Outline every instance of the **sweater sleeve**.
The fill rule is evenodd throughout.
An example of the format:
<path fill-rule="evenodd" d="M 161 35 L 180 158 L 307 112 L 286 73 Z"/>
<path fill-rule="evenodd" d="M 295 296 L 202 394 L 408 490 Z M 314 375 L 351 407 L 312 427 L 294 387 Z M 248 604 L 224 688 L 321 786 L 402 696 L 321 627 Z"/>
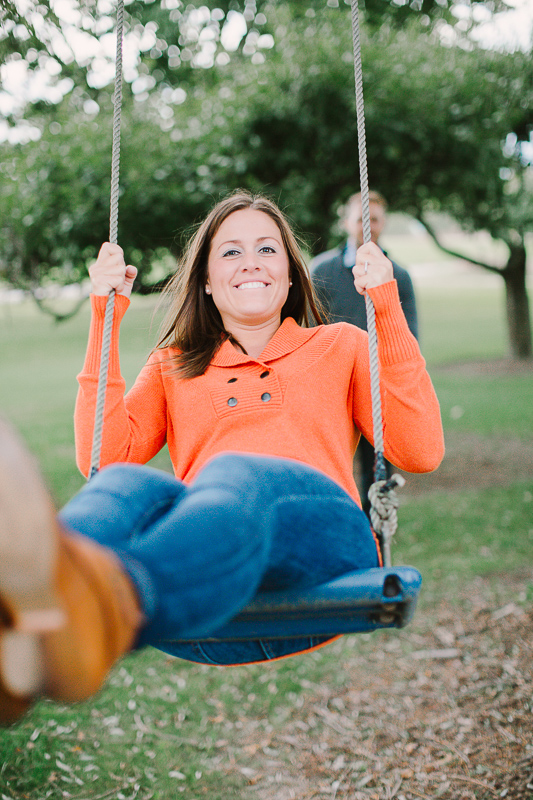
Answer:
<path fill-rule="evenodd" d="M 129 299 L 116 294 L 115 302 L 105 403 L 100 466 L 118 462 L 146 463 L 159 451 L 166 441 L 166 405 L 159 364 L 152 356 L 141 372 L 132 390 L 125 397 L 125 382 L 121 374 L 119 356 L 119 331 L 121 321 L 129 305 Z M 105 312 L 107 297 L 91 295 L 91 306 L 92 312 L 88 344 L 83 368 L 77 379 L 79 384 L 74 420 L 77 466 L 83 474 L 88 475 L 90 466 Z"/>
<path fill-rule="evenodd" d="M 410 331 L 401 308 L 396 280 L 369 290 L 375 308 L 384 438 L 384 455 L 395 466 L 408 472 L 420 473 L 433 471 L 438 467 L 444 455 L 444 439 L 439 404 L 416 339 Z M 369 353 L 366 347 L 358 351 L 354 370 L 353 405 L 354 420 L 365 437 L 374 443 L 371 401 Z"/>

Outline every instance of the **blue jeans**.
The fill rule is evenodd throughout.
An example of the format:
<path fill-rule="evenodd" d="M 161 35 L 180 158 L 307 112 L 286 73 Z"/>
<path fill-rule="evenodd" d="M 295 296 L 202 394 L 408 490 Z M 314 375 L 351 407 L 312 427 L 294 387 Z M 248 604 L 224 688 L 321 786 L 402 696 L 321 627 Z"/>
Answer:
<path fill-rule="evenodd" d="M 212 664 L 231 664 L 263 661 L 313 647 L 327 638 L 259 640 L 239 642 L 175 642 L 179 639 L 197 640 L 210 635 L 229 620 L 259 592 L 295 587 L 308 588 L 353 570 L 378 566 L 377 548 L 367 518 L 350 496 L 328 477 L 306 465 L 292 460 L 261 456 L 227 453 L 208 462 L 189 486 L 166 473 L 144 466 L 124 464 L 110 466 L 97 473 L 59 514 L 64 527 L 90 537 L 116 553 L 136 585 L 147 620 L 138 640 L 138 646 L 151 645 L 181 658 Z"/>

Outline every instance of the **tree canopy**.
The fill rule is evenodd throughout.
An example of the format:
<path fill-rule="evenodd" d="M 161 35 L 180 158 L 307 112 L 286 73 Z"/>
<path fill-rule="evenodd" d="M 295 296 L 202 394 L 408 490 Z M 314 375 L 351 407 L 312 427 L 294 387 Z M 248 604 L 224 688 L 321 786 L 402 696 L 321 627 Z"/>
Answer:
<path fill-rule="evenodd" d="M 135 52 L 138 63 L 131 65 L 129 81 L 141 76 L 148 91 L 162 81 L 175 85 L 182 82 L 205 81 L 207 77 L 196 74 L 217 63 L 223 64 L 236 55 L 253 61 L 264 46 L 266 35 L 278 44 L 285 32 L 279 30 L 278 15 L 280 5 L 287 10 L 296 25 L 323 13 L 325 9 L 345 8 L 351 0 L 205 0 L 201 3 L 187 4 L 179 0 L 126 0 L 125 31 L 128 48 Z M 96 99 L 100 89 L 111 81 L 113 49 L 108 46 L 114 23 L 115 3 L 111 0 L 73 0 L 68 4 L 59 4 L 52 0 L 3 0 L 0 10 L 0 66 L 19 62 L 29 73 L 45 73 L 46 81 L 56 88 L 55 98 L 68 92 L 70 86 L 84 87 L 89 97 Z M 376 30 L 384 24 L 400 27 L 414 17 L 425 27 L 449 25 L 458 36 L 465 36 L 488 17 L 508 8 L 508 0 L 442 0 L 361 0 L 360 4 L 366 26 Z M 23 108 L 18 105 L 13 115 L 5 115 L 14 124 L 20 115 L 42 107 L 39 99 L 35 98 Z"/>
<path fill-rule="evenodd" d="M 140 283 L 151 283 L 157 253 L 179 249 L 178 231 L 187 230 L 220 195 L 238 186 L 270 192 L 306 235 L 311 252 L 331 244 L 336 207 L 359 186 L 350 13 L 345 2 L 216 2 L 184 7 L 178 0 L 135 1 L 128 5 L 127 29 L 144 48 L 135 64 L 126 62 L 121 180 L 120 242 L 141 268 Z M 525 232 L 533 227 L 533 208 L 526 182 L 531 179 L 529 134 L 533 128 L 533 67 L 529 54 L 489 51 L 450 26 L 443 16 L 431 18 L 415 14 L 401 25 L 384 15 L 379 26 L 364 24 L 362 38 L 368 158 L 371 184 L 388 198 L 392 207 L 427 221 L 428 211 L 446 210 L 468 230 L 484 229 L 523 253 L 523 285 L 516 291 L 525 295 Z M 0 182 L 0 269 L 13 280 L 40 282 L 44 274 L 65 280 L 77 279 L 107 233 L 112 102 L 110 85 L 96 86 L 88 64 L 84 80 L 75 80 L 60 103 L 36 104 L 27 115 L 40 133 L 31 141 L 2 147 Z M 239 10 L 241 28 L 227 42 L 223 28 Z M 504 265 L 484 265 L 498 270 L 507 282 Z M 94 12 L 93 0 L 86 0 L 87 15 Z"/>

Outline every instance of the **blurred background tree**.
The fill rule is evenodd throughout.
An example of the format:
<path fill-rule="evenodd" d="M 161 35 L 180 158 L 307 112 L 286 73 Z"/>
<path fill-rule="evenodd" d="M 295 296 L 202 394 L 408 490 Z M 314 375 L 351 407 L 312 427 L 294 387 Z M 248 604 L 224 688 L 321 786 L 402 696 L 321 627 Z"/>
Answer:
<path fill-rule="evenodd" d="M 159 285 L 182 243 L 179 234 L 189 229 L 220 195 L 239 186 L 271 193 L 305 234 L 312 254 L 331 244 L 338 205 L 359 186 L 349 6 L 342 0 L 229 0 L 185 5 L 177 0 L 134 1 L 127 5 L 125 47 L 125 89 L 120 224 L 120 240 L 129 260 L 140 266 L 139 292 Z M 453 5 L 435 0 L 398 4 L 384 0 L 367 0 L 363 8 L 363 54 L 369 171 L 372 185 L 388 198 L 392 208 L 418 217 L 439 242 L 429 221 L 432 212 L 446 211 L 467 231 L 485 230 L 506 243 L 509 256 L 504 264 L 473 262 L 500 274 L 505 283 L 511 353 L 520 358 L 531 357 L 531 332 L 526 280 L 525 232 L 532 229 L 531 164 L 527 148 L 533 126 L 533 68 L 529 53 L 488 50 L 475 40 L 476 21 L 502 9 L 502 2 Z M 0 274 L 13 284 L 34 289 L 47 281 L 77 282 L 107 234 L 113 60 L 113 6 L 100 0 L 73 0 L 69 19 L 57 17 L 52 0 L 32 4 L 22 16 L 16 0 L 6 0 L 0 49 L 3 66 L 25 70 L 29 82 L 46 73 L 44 97 L 19 98 L 3 115 L 9 133 L 0 151 Z"/>

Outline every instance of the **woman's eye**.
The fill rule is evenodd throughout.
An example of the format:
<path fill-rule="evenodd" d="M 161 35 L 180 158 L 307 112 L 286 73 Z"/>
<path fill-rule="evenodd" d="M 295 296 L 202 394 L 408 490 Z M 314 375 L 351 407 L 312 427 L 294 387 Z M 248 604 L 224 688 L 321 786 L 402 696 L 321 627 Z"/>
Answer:
<path fill-rule="evenodd" d="M 260 250 L 260 252 L 275 253 L 275 249 L 271 246 L 263 246 Z"/>
<path fill-rule="evenodd" d="M 238 254 L 239 251 L 235 249 L 231 249 L 231 250 L 226 251 L 223 253 L 223 257 L 229 256 L 233 256 L 237 254 Z"/>

